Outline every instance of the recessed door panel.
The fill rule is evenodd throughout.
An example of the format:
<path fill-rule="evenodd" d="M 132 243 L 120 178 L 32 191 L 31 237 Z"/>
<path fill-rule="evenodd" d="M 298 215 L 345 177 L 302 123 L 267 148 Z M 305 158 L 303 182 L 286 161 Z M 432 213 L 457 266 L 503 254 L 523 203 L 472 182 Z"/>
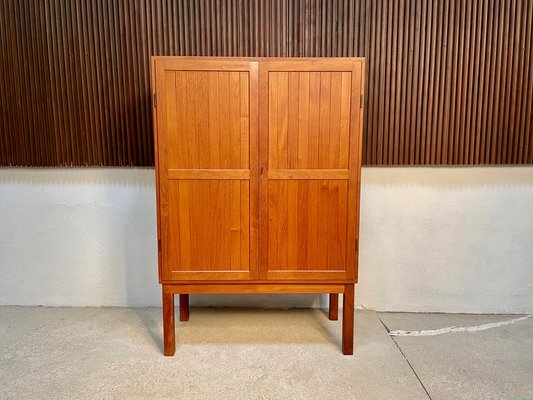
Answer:
<path fill-rule="evenodd" d="M 170 244 L 166 262 L 172 271 L 248 271 L 250 267 L 249 252 L 249 180 L 220 180 L 206 179 L 204 180 L 174 180 L 169 183 L 169 210 L 167 220 L 169 225 L 168 240 Z"/>
<path fill-rule="evenodd" d="M 268 168 L 275 169 L 347 169 L 349 153 L 349 132 L 352 72 L 332 71 L 274 71 L 268 73 L 268 105 L 269 109 L 268 132 Z"/>
<path fill-rule="evenodd" d="M 229 71 L 201 71 L 165 70 L 165 95 L 164 104 L 167 108 L 167 115 L 176 116 L 165 120 L 168 134 L 163 139 L 168 147 L 176 150 L 168 153 L 167 167 L 178 169 L 249 169 L 249 78 L 249 72 Z"/>
<path fill-rule="evenodd" d="M 348 180 L 268 180 L 268 213 L 269 217 L 268 232 L 268 271 L 345 271 L 346 267 L 347 211 L 348 198 L 347 194 Z"/>

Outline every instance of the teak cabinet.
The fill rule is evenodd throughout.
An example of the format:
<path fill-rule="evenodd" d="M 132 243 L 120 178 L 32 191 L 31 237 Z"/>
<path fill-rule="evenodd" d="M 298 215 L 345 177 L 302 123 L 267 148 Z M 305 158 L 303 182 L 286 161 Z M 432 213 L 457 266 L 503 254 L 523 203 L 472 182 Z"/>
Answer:
<path fill-rule="evenodd" d="M 337 319 L 338 293 L 343 293 L 344 304 L 342 349 L 344 354 L 353 354 L 354 285 L 357 281 L 359 206 L 363 104 L 364 58 L 317 59 L 305 58 L 248 58 L 152 57 L 153 106 L 156 162 L 159 279 L 163 287 L 164 355 L 173 355 L 175 351 L 174 294 L 180 294 L 180 320 L 188 320 L 188 295 L 198 293 L 330 293 L 330 319 Z"/>

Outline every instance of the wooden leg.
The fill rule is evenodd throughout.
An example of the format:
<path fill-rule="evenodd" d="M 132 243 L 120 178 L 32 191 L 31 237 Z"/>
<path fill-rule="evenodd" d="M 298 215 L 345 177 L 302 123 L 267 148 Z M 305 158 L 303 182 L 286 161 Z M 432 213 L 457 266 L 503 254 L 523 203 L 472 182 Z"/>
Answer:
<path fill-rule="evenodd" d="M 175 353 L 175 329 L 174 306 L 174 294 L 163 285 L 163 297 L 162 301 L 163 305 L 163 333 L 164 355 L 167 356 L 173 356 Z"/>
<path fill-rule="evenodd" d="M 329 319 L 332 320 L 338 320 L 338 297 L 339 299 L 338 293 L 330 293 L 329 296 Z"/>
<path fill-rule="evenodd" d="M 180 313 L 180 321 L 188 321 L 189 319 L 189 294 L 181 294 L 179 295 L 179 299 L 180 305 L 179 303 Z"/>
<path fill-rule="evenodd" d="M 350 285 L 345 285 L 345 291 L 343 297 L 343 316 L 342 339 L 342 350 L 343 354 L 348 355 L 353 355 L 354 320 L 354 284 Z"/>

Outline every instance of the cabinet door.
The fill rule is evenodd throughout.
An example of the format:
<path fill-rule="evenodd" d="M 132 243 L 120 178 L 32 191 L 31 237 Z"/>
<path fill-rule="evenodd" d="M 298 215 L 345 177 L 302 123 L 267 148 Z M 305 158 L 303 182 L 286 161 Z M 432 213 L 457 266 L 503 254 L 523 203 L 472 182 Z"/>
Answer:
<path fill-rule="evenodd" d="M 156 102 L 154 109 L 156 136 L 156 162 L 158 186 L 158 227 L 160 240 L 160 281 L 185 280 L 216 280 L 255 279 L 258 271 L 258 146 L 257 102 L 258 98 L 258 67 L 256 62 L 213 59 L 195 59 L 155 57 L 153 62 Z"/>
<path fill-rule="evenodd" d="M 262 173 L 260 179 L 260 277 L 272 280 L 324 280 L 355 281 L 357 272 L 357 248 L 362 118 L 362 105 L 364 61 L 360 59 L 282 60 L 260 62 L 260 160 Z"/>

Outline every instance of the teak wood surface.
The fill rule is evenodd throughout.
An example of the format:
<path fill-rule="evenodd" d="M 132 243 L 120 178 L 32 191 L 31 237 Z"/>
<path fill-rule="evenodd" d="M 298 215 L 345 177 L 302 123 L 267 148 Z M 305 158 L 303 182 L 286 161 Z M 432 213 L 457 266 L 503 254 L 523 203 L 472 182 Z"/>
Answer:
<path fill-rule="evenodd" d="M 353 287 L 357 280 L 357 254 L 363 109 L 364 59 L 309 59 L 152 57 L 152 66 L 158 222 L 159 278 L 163 286 L 165 326 L 165 354 L 173 353 L 172 336 L 174 321 L 169 319 L 170 296 L 180 293 L 180 320 L 188 320 L 188 293 L 332 293 L 330 319 L 336 319 L 337 293 L 344 293 L 345 309 L 353 311 Z M 353 339 L 353 317 L 348 316 L 343 313 L 343 352 L 350 355 L 354 346 L 344 342 Z"/>

